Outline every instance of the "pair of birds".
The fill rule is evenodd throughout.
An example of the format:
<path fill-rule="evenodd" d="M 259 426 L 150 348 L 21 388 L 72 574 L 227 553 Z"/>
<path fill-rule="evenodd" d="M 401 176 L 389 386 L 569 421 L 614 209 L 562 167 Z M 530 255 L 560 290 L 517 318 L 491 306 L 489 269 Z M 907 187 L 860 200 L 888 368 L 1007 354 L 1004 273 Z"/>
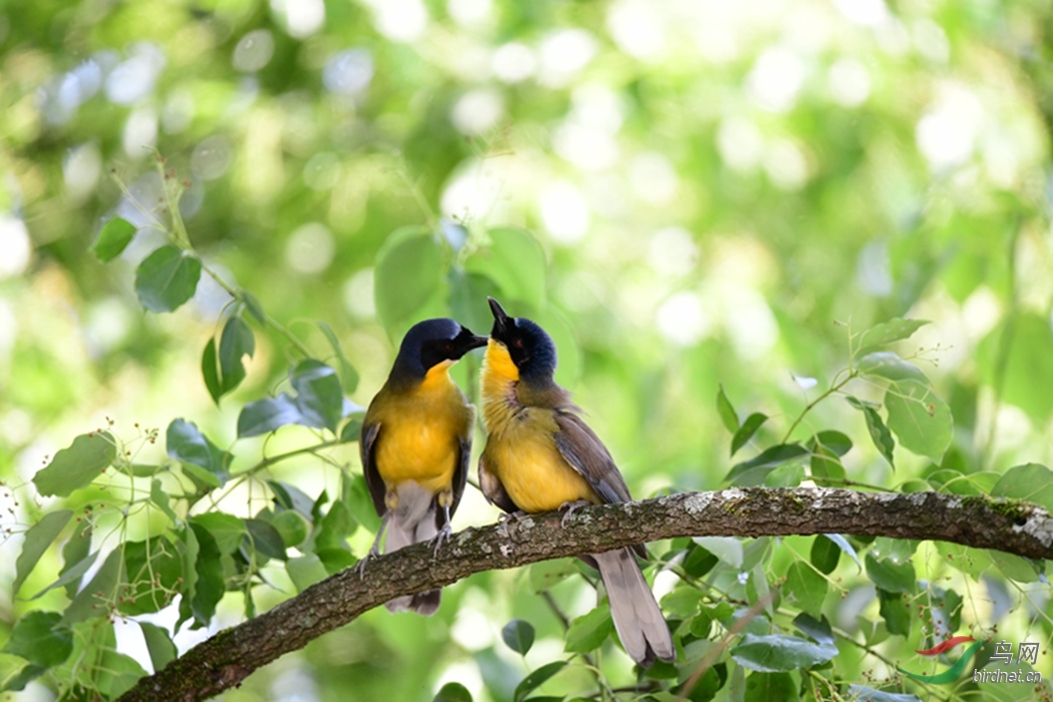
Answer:
<path fill-rule="evenodd" d="M 631 500 L 625 483 L 606 447 L 580 417 L 567 392 L 553 380 L 558 356 L 553 341 L 541 327 L 528 319 L 509 317 L 497 301 L 488 298 L 495 321 L 489 338 L 478 336 L 451 319 L 432 319 L 414 325 L 405 336 L 387 382 L 368 407 L 360 443 L 365 478 L 382 523 L 369 555 L 376 555 L 386 529 L 388 553 L 412 543 L 449 537 L 452 517 L 466 486 L 474 411 L 448 374 L 449 367 L 472 349 L 487 346 L 482 376 L 482 405 L 488 440 L 479 462 L 479 484 L 486 498 L 506 512 L 542 513 L 581 503 L 611 503 Z M 672 662 L 677 657 L 669 629 L 633 553 L 646 557 L 646 550 L 640 546 L 580 557 L 599 570 L 608 594 L 613 622 L 627 654 L 643 666 L 650 666 L 656 657 Z M 440 604 L 440 589 L 387 602 L 388 609 L 433 614 Z"/>

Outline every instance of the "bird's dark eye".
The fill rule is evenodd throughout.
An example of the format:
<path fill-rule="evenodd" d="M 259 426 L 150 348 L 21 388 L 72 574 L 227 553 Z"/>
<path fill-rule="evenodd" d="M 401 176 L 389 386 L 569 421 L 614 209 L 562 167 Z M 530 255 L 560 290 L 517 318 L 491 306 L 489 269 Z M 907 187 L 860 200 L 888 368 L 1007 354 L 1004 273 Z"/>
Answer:
<path fill-rule="evenodd" d="M 444 352 L 448 353 L 452 352 L 453 346 L 451 342 L 446 342 L 443 346 L 443 348 Z"/>
<path fill-rule="evenodd" d="M 512 344 L 517 348 L 523 348 L 524 344 L 524 342 L 522 338 L 517 337 L 512 340 Z"/>

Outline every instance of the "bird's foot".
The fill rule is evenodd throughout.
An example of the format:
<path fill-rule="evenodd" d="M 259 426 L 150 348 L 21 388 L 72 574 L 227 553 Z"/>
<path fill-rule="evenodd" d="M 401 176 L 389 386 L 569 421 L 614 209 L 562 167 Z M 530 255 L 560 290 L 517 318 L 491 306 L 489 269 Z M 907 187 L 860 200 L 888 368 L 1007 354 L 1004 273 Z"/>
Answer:
<path fill-rule="evenodd" d="M 517 510 L 513 512 L 506 512 L 501 514 L 498 519 L 498 530 L 502 537 L 506 538 L 509 536 L 508 531 L 508 527 L 510 523 L 521 520 L 528 515 L 524 510 Z"/>
<path fill-rule="evenodd" d="M 565 527 L 568 519 L 570 519 L 574 512 L 581 507 L 589 506 L 591 503 L 584 500 L 580 500 L 572 502 L 566 502 L 560 505 L 559 510 L 561 511 L 566 510 L 566 512 L 563 516 L 560 523 L 561 527 Z"/>
<path fill-rule="evenodd" d="M 434 544 L 433 553 L 433 557 L 436 557 L 438 551 L 444 542 L 449 540 L 453 533 L 451 525 L 447 522 L 438 532 L 434 538 L 433 536 L 432 543 Z"/>
<path fill-rule="evenodd" d="M 359 574 L 360 580 L 364 578 L 366 567 L 369 562 L 380 555 L 379 550 L 375 545 L 370 550 L 365 557 L 363 557 L 355 567 L 357 568 Z"/>

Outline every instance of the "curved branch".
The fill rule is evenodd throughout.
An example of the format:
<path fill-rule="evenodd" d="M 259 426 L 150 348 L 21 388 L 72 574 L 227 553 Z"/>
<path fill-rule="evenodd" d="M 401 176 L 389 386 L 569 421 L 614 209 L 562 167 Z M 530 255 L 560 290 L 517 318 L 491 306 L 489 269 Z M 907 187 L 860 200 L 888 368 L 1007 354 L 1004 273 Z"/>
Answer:
<path fill-rule="evenodd" d="M 353 567 L 316 584 L 265 613 L 211 637 L 154 675 L 143 678 L 121 698 L 121 702 L 188 702 L 206 699 L 238 684 L 253 671 L 393 598 L 451 584 L 476 572 L 522 566 L 542 560 L 603 551 L 640 542 L 688 536 L 764 536 L 833 533 L 947 541 L 978 548 L 992 548 L 1034 559 L 1053 559 L 1053 519 L 1044 509 L 1027 503 L 925 492 L 905 494 L 868 493 L 826 488 L 769 489 L 753 488 L 677 494 L 645 501 L 581 508 L 560 528 L 561 513 L 531 515 L 505 524 L 458 532 L 433 555 L 429 544 L 418 544 L 381 557 L 368 566 L 363 578 Z"/>

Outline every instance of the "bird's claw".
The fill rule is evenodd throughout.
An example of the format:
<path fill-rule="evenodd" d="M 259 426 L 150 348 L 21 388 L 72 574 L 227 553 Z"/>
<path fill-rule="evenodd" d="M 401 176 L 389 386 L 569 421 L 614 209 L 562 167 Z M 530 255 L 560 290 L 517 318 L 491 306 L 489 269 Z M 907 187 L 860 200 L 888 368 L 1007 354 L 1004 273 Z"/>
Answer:
<path fill-rule="evenodd" d="M 498 522 L 498 531 L 503 538 L 508 538 L 509 535 L 508 530 L 509 524 L 515 521 L 519 521 L 526 516 L 526 512 L 519 510 L 512 512 L 505 512 L 499 515 Z"/>
<path fill-rule="evenodd" d="M 360 580 L 364 578 L 366 567 L 368 563 L 379 555 L 378 550 L 371 549 L 365 557 L 363 557 L 355 567 L 358 571 Z"/>
<path fill-rule="evenodd" d="M 452 526 L 447 522 L 438 532 L 432 540 L 434 544 L 433 557 L 436 557 L 438 551 L 444 542 L 449 540 L 452 535 Z"/>
<path fill-rule="evenodd" d="M 559 511 L 567 510 L 563 516 L 560 523 L 562 528 L 566 526 L 567 519 L 570 519 L 574 512 L 578 509 L 589 505 L 590 503 L 584 500 L 580 500 L 572 502 L 566 502 L 560 505 Z"/>

